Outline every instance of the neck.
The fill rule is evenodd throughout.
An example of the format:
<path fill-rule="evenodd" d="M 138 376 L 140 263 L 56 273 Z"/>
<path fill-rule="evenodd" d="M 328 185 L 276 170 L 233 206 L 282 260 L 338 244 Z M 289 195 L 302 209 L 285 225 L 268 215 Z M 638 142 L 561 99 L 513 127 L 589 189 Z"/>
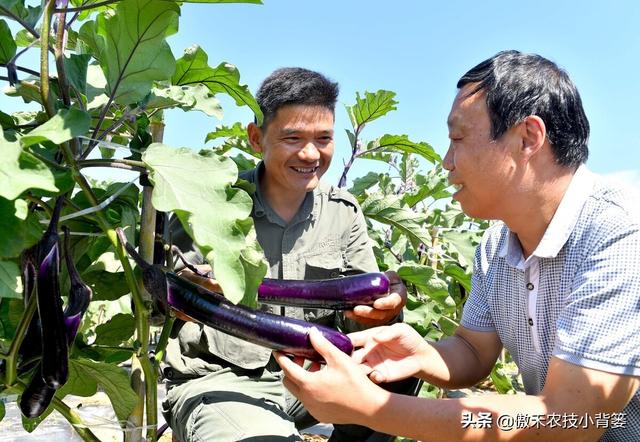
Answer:
<path fill-rule="evenodd" d="M 300 208 L 306 196 L 306 192 L 301 192 L 293 194 L 290 192 L 284 191 L 273 185 L 265 185 L 265 181 L 261 180 L 260 185 L 261 191 L 269 206 L 288 224 L 294 217 Z"/>
<path fill-rule="evenodd" d="M 536 173 L 528 186 L 524 186 L 515 198 L 516 202 L 510 214 L 503 219 L 511 231 L 517 235 L 522 247 L 525 258 L 531 255 L 537 247 L 545 233 L 573 177 L 575 170 L 554 165 L 546 168 L 542 168 Z"/>

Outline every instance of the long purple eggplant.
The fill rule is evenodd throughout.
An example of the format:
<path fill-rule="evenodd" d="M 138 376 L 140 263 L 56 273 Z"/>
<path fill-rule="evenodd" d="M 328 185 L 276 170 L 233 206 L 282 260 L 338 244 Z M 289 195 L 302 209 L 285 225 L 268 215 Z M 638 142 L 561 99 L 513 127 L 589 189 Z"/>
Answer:
<path fill-rule="evenodd" d="M 35 418 L 40 416 L 47 409 L 55 394 L 56 389 L 49 386 L 43 379 L 40 373 L 40 370 L 36 370 L 33 377 L 27 387 L 22 394 L 19 403 L 19 408 L 26 418 Z"/>
<path fill-rule="evenodd" d="M 59 236 L 57 232 L 57 224 L 62 206 L 64 196 L 60 196 L 57 201 L 49 226 L 38 246 L 39 250 L 39 266 L 37 272 L 37 300 L 38 312 L 41 323 L 42 350 L 41 369 L 42 378 L 48 386 L 55 389 L 63 385 L 68 377 L 68 346 L 63 313 L 59 281 L 60 264 L 59 249 Z"/>
<path fill-rule="evenodd" d="M 67 341 L 69 348 L 73 345 L 77 332 L 82 320 L 82 318 L 88 307 L 92 297 L 92 289 L 82 280 L 73 260 L 70 245 L 70 239 L 69 229 L 65 226 L 63 230 L 65 234 L 64 246 L 66 263 L 71 285 L 67 304 L 63 312 Z"/>
<path fill-rule="evenodd" d="M 331 342 L 343 352 L 351 354 L 353 346 L 349 338 L 337 330 L 303 321 L 252 309 L 245 306 L 233 304 L 221 294 L 210 291 L 167 270 L 145 262 L 127 241 L 121 229 L 117 229 L 118 236 L 129 254 L 142 269 L 142 276 L 145 289 L 155 298 L 197 321 L 247 341 L 290 354 L 304 357 L 311 360 L 322 361 L 321 356 L 313 349 L 309 337 L 310 328 L 315 327 Z"/>
<path fill-rule="evenodd" d="M 375 300 L 386 295 L 389 288 L 389 279 L 381 272 L 372 272 L 332 279 L 301 281 L 303 280 L 264 279 L 258 289 L 258 299 L 262 302 L 272 304 L 311 308 L 323 308 L 340 310 L 351 309 L 358 305 L 372 305 Z"/>
<path fill-rule="evenodd" d="M 334 345 L 347 354 L 351 354 L 353 347 L 349 338 L 336 330 L 304 321 L 252 309 L 242 305 L 235 305 L 219 294 L 206 289 L 172 273 L 166 273 L 167 287 L 167 304 L 199 322 L 247 341 L 311 360 L 322 360 L 321 356 L 314 350 L 310 343 L 309 334 L 310 329 L 315 327 Z"/>

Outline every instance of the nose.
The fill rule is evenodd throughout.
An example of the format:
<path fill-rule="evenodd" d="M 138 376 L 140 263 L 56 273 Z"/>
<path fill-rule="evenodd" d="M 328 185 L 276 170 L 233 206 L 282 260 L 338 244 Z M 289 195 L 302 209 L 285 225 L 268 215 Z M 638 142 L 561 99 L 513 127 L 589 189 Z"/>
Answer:
<path fill-rule="evenodd" d="M 299 152 L 298 156 L 302 161 L 312 162 L 317 161 L 320 157 L 320 153 L 316 145 L 312 142 L 307 142 Z"/>
<path fill-rule="evenodd" d="M 449 170 L 447 171 L 452 171 L 454 168 L 453 150 L 450 145 L 443 160 L 442 164 L 444 169 Z"/>

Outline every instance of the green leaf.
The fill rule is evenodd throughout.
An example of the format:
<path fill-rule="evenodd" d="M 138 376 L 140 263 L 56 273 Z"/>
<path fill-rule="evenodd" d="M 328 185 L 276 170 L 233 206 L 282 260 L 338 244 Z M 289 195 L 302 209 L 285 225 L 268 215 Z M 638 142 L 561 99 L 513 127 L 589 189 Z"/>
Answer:
<path fill-rule="evenodd" d="M 0 16 L 6 16 L 12 19 L 19 18 L 29 26 L 34 29 L 42 13 L 42 7 L 40 6 L 35 7 L 29 6 L 25 6 L 25 0 L 0 0 Z"/>
<path fill-rule="evenodd" d="M 80 135 L 84 135 L 88 132 L 91 118 L 89 114 L 77 108 L 61 109 L 60 111 L 45 123 L 23 136 L 20 140 L 21 144 L 25 147 L 45 141 L 50 141 L 56 144 L 60 144 Z"/>
<path fill-rule="evenodd" d="M 20 275 L 20 270 L 17 264 L 11 261 L 0 261 L 0 298 L 22 298 L 22 285 Z"/>
<path fill-rule="evenodd" d="M 225 93 L 233 98 L 238 106 L 247 105 L 254 113 L 260 125 L 263 117 L 259 106 L 250 92 L 247 86 L 239 84 L 240 78 L 240 74 L 236 67 L 226 62 L 219 64 L 215 69 L 208 66 L 208 57 L 204 50 L 198 46 L 194 45 L 186 49 L 184 56 L 176 61 L 176 69 L 172 79 L 172 84 L 177 85 L 187 85 L 204 84 L 212 94 Z"/>
<path fill-rule="evenodd" d="M 515 389 L 510 377 L 505 373 L 505 369 L 504 365 L 501 361 L 497 361 L 492 370 L 490 374 L 491 379 L 496 389 L 500 394 L 515 393 Z"/>
<path fill-rule="evenodd" d="M 16 329 L 24 313 L 24 302 L 22 299 L 10 298 L 0 298 L 0 339 L 5 340 L 14 340 Z"/>
<path fill-rule="evenodd" d="M 96 329 L 96 337 L 95 344 L 99 345 L 116 346 L 131 338 L 135 331 L 135 319 L 133 315 L 127 314 L 119 313 L 103 324 L 99 325 Z"/>
<path fill-rule="evenodd" d="M 123 369 L 108 363 L 98 362 L 85 359 L 70 359 L 70 380 L 61 389 L 61 394 L 72 394 L 80 396 L 90 396 L 96 393 L 98 386 L 104 391 L 109 398 L 116 415 L 120 421 L 126 420 L 129 415 L 137 403 L 137 396 L 130 386 L 129 378 L 127 372 Z"/>
<path fill-rule="evenodd" d="M 465 267 L 468 267 L 472 265 L 474 259 L 476 246 L 481 238 L 483 232 L 474 230 L 464 231 L 447 230 L 442 232 L 442 236 L 453 252 L 457 253 L 460 264 Z"/>
<path fill-rule="evenodd" d="M 5 407 L 4 402 L 0 400 L 0 420 L 1 422 L 4 418 L 6 414 L 6 410 Z"/>
<path fill-rule="evenodd" d="M 64 57 L 65 74 L 70 85 L 74 87 L 77 91 L 86 96 L 87 82 L 87 78 L 88 64 L 91 58 L 91 54 L 72 54 L 68 57 Z"/>
<path fill-rule="evenodd" d="M 428 296 L 439 304 L 448 305 L 450 299 L 446 282 L 439 278 L 433 268 L 415 263 L 406 263 L 398 268 L 397 272 L 403 280 L 414 284 L 423 290 Z"/>
<path fill-rule="evenodd" d="M 357 91 L 356 93 L 356 104 L 352 106 L 347 106 L 346 109 L 354 129 L 364 125 L 396 109 L 397 102 L 393 99 L 396 94 L 393 92 L 379 89 L 376 93 L 366 92 L 363 99 Z"/>
<path fill-rule="evenodd" d="M 414 154 L 420 155 L 432 163 L 437 163 L 441 162 L 441 158 L 429 144 L 424 142 L 415 143 L 409 140 L 407 135 L 392 135 L 386 134 L 380 138 L 369 143 L 366 150 L 358 155 L 363 158 L 368 158 L 371 153 L 394 152 Z"/>
<path fill-rule="evenodd" d="M 393 226 L 401 230 L 415 240 L 423 243 L 427 245 L 431 245 L 431 238 L 427 229 L 423 226 L 424 222 L 424 216 L 402 206 L 401 196 L 391 195 L 387 196 L 377 193 L 371 195 L 361 204 L 363 212 L 367 217 L 382 223 Z"/>
<path fill-rule="evenodd" d="M 185 111 L 193 110 L 197 110 L 202 112 L 209 116 L 213 116 L 219 119 L 223 119 L 223 111 L 219 101 L 209 90 L 205 85 L 201 84 L 192 85 L 160 87 L 156 87 L 152 90 L 152 94 L 146 108 L 149 109 L 162 109 L 178 107 Z"/>
<path fill-rule="evenodd" d="M 25 157 L 19 142 L 8 142 L 1 133 L 0 136 L 0 151 L 3 153 L 0 157 L 0 197 L 12 200 L 18 197 L 21 193 L 30 188 L 37 188 L 54 192 L 58 191 L 53 174 L 45 164 L 31 156 Z"/>
<path fill-rule="evenodd" d="M 237 122 L 230 126 L 224 126 L 222 125 L 215 128 L 217 129 L 207 134 L 205 141 L 206 142 L 220 138 L 232 138 L 247 139 L 247 131 L 245 126 L 241 122 Z"/>
<path fill-rule="evenodd" d="M 129 293 L 130 289 L 127 283 L 119 260 L 115 258 L 114 252 L 108 252 L 103 254 L 89 267 L 81 273 L 83 281 L 93 289 L 93 301 L 104 300 L 113 301 Z"/>
<path fill-rule="evenodd" d="M 25 210 L 27 205 L 25 201 L 20 199 L 12 201 L 0 197 L 0 259 L 17 257 L 24 250 L 37 243 L 42 234 L 43 229 L 35 215 L 31 215 L 23 217 L 19 213 Z M 0 293 L 3 292 L 0 288 Z"/>
<path fill-rule="evenodd" d="M 449 264 L 445 266 L 444 273 L 449 276 L 453 278 L 463 286 L 467 293 L 471 291 L 471 276 L 470 271 L 471 271 L 470 267 L 468 272 L 457 264 Z"/>
<path fill-rule="evenodd" d="M 106 91 L 118 104 L 130 104 L 141 100 L 148 94 L 154 81 L 169 80 L 175 69 L 175 60 L 165 37 L 177 33 L 178 25 L 179 6 L 174 1 L 150 0 L 123 0 L 118 3 L 116 13 L 108 16 L 102 13 L 97 16 L 96 21 L 87 22 L 80 28 L 80 39 L 90 47 L 105 74 L 107 82 Z"/>
<path fill-rule="evenodd" d="M 10 28 L 4 20 L 0 20 L 0 63 L 4 64 L 9 62 L 13 57 L 16 53 L 17 47 L 16 43 L 13 38 Z"/>
<path fill-rule="evenodd" d="M 222 287 L 227 298 L 233 302 L 241 301 L 248 305 L 255 305 L 257 288 L 266 272 L 266 264 L 256 238 L 251 217 L 252 201 L 250 196 L 242 190 L 230 187 L 237 181 L 237 169 L 233 160 L 208 152 L 195 153 L 188 149 L 173 149 L 161 144 L 151 144 L 143 155 L 143 161 L 151 170 L 149 177 L 154 184 L 152 199 L 153 206 L 160 211 L 175 211 L 184 226 L 209 262 L 214 263 L 216 276 Z"/>
<path fill-rule="evenodd" d="M 239 3 L 259 4 L 263 4 L 261 0 L 184 0 L 184 3 Z"/>
<path fill-rule="evenodd" d="M 374 172 L 369 172 L 363 177 L 359 177 L 353 180 L 353 184 L 349 191 L 352 194 L 357 196 L 362 194 L 368 189 L 374 186 L 378 183 L 380 179 L 380 175 Z"/>

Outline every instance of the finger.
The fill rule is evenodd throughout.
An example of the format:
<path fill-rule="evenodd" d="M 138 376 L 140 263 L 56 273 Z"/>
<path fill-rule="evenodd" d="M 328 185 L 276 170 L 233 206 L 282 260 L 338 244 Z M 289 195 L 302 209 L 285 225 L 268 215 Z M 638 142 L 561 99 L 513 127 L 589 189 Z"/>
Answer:
<path fill-rule="evenodd" d="M 381 332 L 385 327 L 375 327 L 366 330 L 350 333 L 348 335 L 354 347 L 361 347 L 371 340 L 373 336 Z"/>
<path fill-rule="evenodd" d="M 294 362 L 287 356 L 280 352 L 274 352 L 273 354 L 276 361 L 280 366 L 284 372 L 285 376 L 289 378 L 291 382 L 295 383 L 297 385 L 301 383 L 307 377 L 308 373 L 301 367 Z"/>
<path fill-rule="evenodd" d="M 325 338 L 317 328 L 313 327 L 310 331 L 309 335 L 311 343 L 314 348 L 325 360 L 327 364 L 334 363 L 344 358 L 350 358 L 346 355 Z"/>
<path fill-rule="evenodd" d="M 386 378 L 383 374 L 376 370 L 372 370 L 369 374 L 368 376 L 370 380 L 377 384 L 386 382 Z"/>
<path fill-rule="evenodd" d="M 390 293 L 386 296 L 382 297 L 375 300 L 373 306 L 375 309 L 382 310 L 394 310 L 402 306 L 403 302 L 401 295 L 397 293 Z"/>
<path fill-rule="evenodd" d="M 386 312 L 382 310 L 378 310 L 368 306 L 364 306 L 356 306 L 352 311 L 354 317 L 353 319 L 357 321 L 360 319 L 371 319 L 378 320 L 382 319 L 386 316 Z"/>
<path fill-rule="evenodd" d="M 283 377 L 283 384 L 288 391 L 295 396 L 299 398 L 300 392 L 300 388 L 293 382 L 287 377 Z"/>
<path fill-rule="evenodd" d="M 376 342 L 382 344 L 388 343 L 400 338 L 404 335 L 406 331 L 406 327 L 412 328 L 404 324 L 394 324 L 394 325 L 386 327 L 374 336 L 371 338 Z"/>

